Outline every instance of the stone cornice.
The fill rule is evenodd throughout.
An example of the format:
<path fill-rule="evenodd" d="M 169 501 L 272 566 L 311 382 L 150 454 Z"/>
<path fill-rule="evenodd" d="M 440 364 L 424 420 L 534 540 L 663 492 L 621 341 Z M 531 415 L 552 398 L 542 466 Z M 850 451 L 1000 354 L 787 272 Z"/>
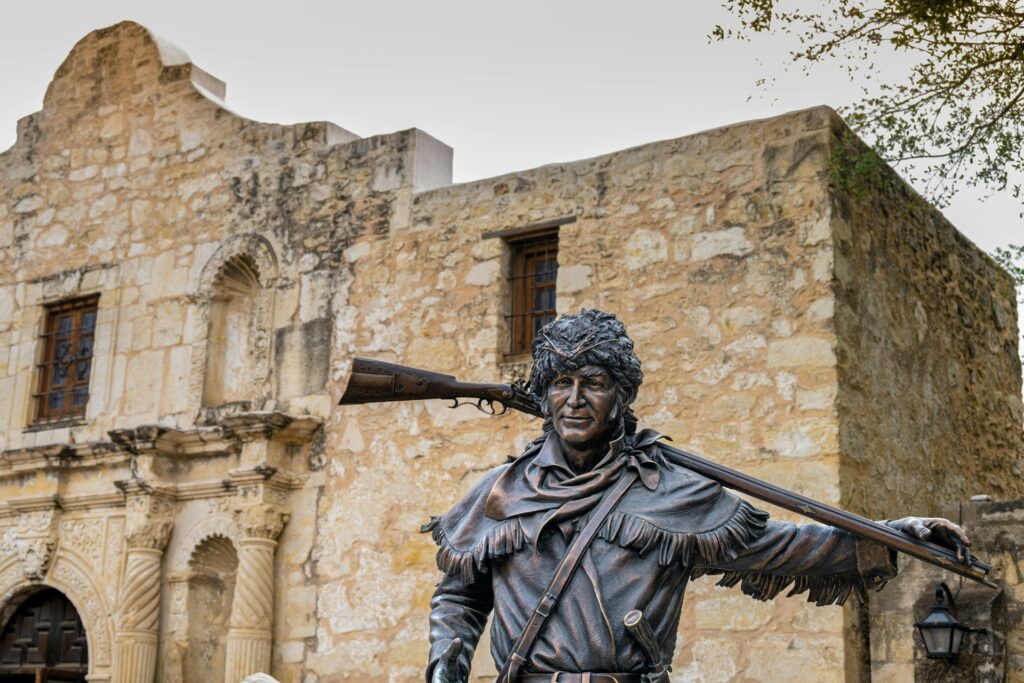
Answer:
<path fill-rule="evenodd" d="M 235 495 L 240 487 L 256 484 L 262 484 L 272 489 L 286 491 L 302 488 L 309 477 L 302 475 L 298 476 L 266 466 L 255 466 L 257 467 L 231 470 L 227 478 L 205 480 L 181 483 L 174 486 L 175 499 L 179 501 Z"/>
<path fill-rule="evenodd" d="M 120 508 L 124 506 L 124 497 L 122 493 L 118 492 L 112 492 L 108 493 L 103 493 L 83 494 L 71 496 L 61 496 L 59 500 L 62 508 L 66 511 L 97 508 Z"/>
<path fill-rule="evenodd" d="M 212 498 L 233 495 L 235 488 L 228 479 L 207 479 L 198 481 L 186 482 L 175 485 L 175 498 L 179 501 Z"/>
<path fill-rule="evenodd" d="M 39 496 L 7 499 L 0 502 L 0 516 L 14 515 L 26 511 L 49 509 L 55 507 L 65 511 L 99 508 L 122 508 L 124 504 L 124 495 L 118 491 L 107 493 L 95 493 L 70 496 L 62 496 L 55 494 Z"/>
<path fill-rule="evenodd" d="M 142 491 L 148 489 L 169 500 L 182 501 L 223 497 L 237 495 L 239 488 L 247 485 L 262 484 L 273 490 L 286 491 L 300 489 L 306 483 L 307 477 L 302 475 L 298 476 L 266 466 L 232 470 L 227 478 L 207 479 L 168 485 L 151 486 L 142 480 L 126 480 L 114 482 L 119 490 L 107 493 L 94 493 L 69 496 L 49 495 L 10 499 L 0 501 L 0 518 L 15 515 L 22 511 L 55 507 L 67 511 L 100 508 L 124 508 L 127 493 L 122 487 L 128 487 L 133 491 L 136 486 Z"/>
<path fill-rule="evenodd" d="M 308 442 L 322 425 L 323 419 L 308 415 L 295 416 L 279 411 L 255 411 L 207 415 L 213 422 L 187 429 L 149 425 L 108 431 L 111 441 L 98 441 L 68 444 L 57 444 L 0 451 L 0 478 L 31 470 L 94 466 L 123 462 L 127 454 L 157 453 L 167 455 L 201 456 L 238 453 L 242 442 L 262 437 L 290 445 L 300 445 Z"/>
<path fill-rule="evenodd" d="M 209 409 L 203 414 L 202 423 L 190 429 L 180 429 L 155 425 L 143 425 L 138 427 L 109 431 L 109 436 L 118 447 L 132 454 L 158 453 L 163 455 L 202 456 L 238 453 L 242 443 L 262 438 L 291 445 L 300 445 L 309 441 L 324 422 L 321 418 L 308 415 L 295 416 L 279 411 L 234 411 L 217 409 Z"/>
<path fill-rule="evenodd" d="M 120 464 L 128 457 L 114 442 L 88 442 L 75 444 L 60 444 L 0 451 L 0 479 L 8 478 L 32 471 L 92 467 Z"/>
<path fill-rule="evenodd" d="M 321 418 L 310 415 L 292 415 L 278 410 L 264 411 L 253 411 L 241 410 L 230 405 L 218 408 L 210 408 L 205 411 L 202 419 L 206 424 L 218 426 L 241 441 L 247 441 L 259 438 L 267 438 L 278 442 L 298 445 L 308 442 L 324 422 Z"/>
<path fill-rule="evenodd" d="M 174 458 L 197 458 L 239 454 L 244 443 L 264 439 L 289 446 L 307 443 L 321 427 L 323 420 L 310 415 L 294 416 L 278 411 L 211 410 L 203 416 L 217 421 L 186 429 L 149 425 L 109 431 L 110 441 L 63 444 L 0 451 L 0 480 L 17 478 L 41 471 L 55 471 L 60 478 L 62 471 L 88 467 L 105 467 L 120 471 L 138 456 L 160 456 Z M 224 477 L 174 483 L 148 483 L 133 473 L 133 478 L 115 482 L 120 492 L 111 491 L 83 494 L 65 498 L 56 494 L 62 488 L 58 481 L 54 482 L 53 493 L 45 497 L 46 505 L 69 509 L 87 509 L 97 507 L 124 507 L 126 496 L 146 494 L 177 501 L 235 495 L 256 488 L 269 494 L 276 492 L 275 500 L 281 500 L 287 491 L 302 487 L 308 476 L 302 473 L 294 474 L 265 464 L 233 469 Z M 0 500 L 0 515 L 16 514 L 28 503 L 27 499 Z M 134 463 L 130 471 L 137 473 Z"/>
<path fill-rule="evenodd" d="M 62 508 L 60 497 L 54 494 L 47 494 L 43 495 L 16 497 L 8 498 L 5 502 L 10 509 L 17 512 L 32 512 L 36 511 L 58 509 Z"/>
<path fill-rule="evenodd" d="M 154 501 L 172 501 L 176 498 L 173 486 L 157 485 L 152 485 L 144 480 L 137 478 L 115 481 L 114 484 L 126 497 L 143 495 L 146 496 L 152 496 Z"/>
<path fill-rule="evenodd" d="M 145 454 L 158 454 L 180 456 L 211 456 L 238 453 L 240 446 L 238 440 L 219 427 L 199 427 L 183 430 L 155 425 L 144 425 L 139 427 L 113 430 L 108 433 L 114 443 L 123 450 L 134 455 Z"/>
<path fill-rule="evenodd" d="M 298 478 L 292 474 L 266 465 L 258 465 L 253 467 L 233 469 L 229 471 L 229 480 L 233 486 L 240 486 L 250 484 L 264 484 L 270 487 L 285 490 L 293 488 L 297 488 Z"/>

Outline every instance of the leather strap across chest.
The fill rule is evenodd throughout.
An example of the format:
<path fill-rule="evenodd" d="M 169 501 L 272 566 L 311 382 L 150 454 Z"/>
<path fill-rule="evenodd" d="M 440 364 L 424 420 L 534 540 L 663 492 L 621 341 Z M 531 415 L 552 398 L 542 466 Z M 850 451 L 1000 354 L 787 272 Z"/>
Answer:
<path fill-rule="evenodd" d="M 637 477 L 636 471 L 631 468 L 626 470 L 604 496 L 584 527 L 571 545 L 562 561 L 556 570 L 500 672 L 496 683 L 520 683 L 519 673 L 536 638 L 577 568 L 583 555 L 595 537 L 608 515 L 616 506 Z"/>

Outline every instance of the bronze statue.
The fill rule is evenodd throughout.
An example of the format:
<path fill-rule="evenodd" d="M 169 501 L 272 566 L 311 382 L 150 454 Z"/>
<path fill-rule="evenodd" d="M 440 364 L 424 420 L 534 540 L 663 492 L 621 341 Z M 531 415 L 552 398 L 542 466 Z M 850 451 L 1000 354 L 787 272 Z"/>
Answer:
<path fill-rule="evenodd" d="M 909 517 L 880 526 L 744 476 L 667 446 L 653 430 L 639 428 L 630 407 L 643 379 L 640 364 L 624 327 L 612 314 L 586 310 L 547 324 L 533 342 L 533 368 L 528 386 L 453 384 L 448 377 L 385 364 L 357 367 L 342 403 L 434 397 L 468 397 L 493 408 L 495 402 L 544 416 L 543 432 L 519 456 L 490 471 L 460 502 L 425 526 L 438 545 L 437 563 L 444 574 L 431 601 L 430 652 L 425 676 L 430 683 L 462 683 L 468 679 L 473 652 L 489 614 L 493 612 L 491 653 L 500 669 L 499 682 L 663 683 L 667 681 L 685 589 L 689 579 L 706 574 L 722 574 L 720 585 L 740 585 L 744 593 L 765 601 L 789 587 L 819 605 L 842 604 L 851 593 L 879 587 L 896 573 L 892 547 L 907 550 L 888 535 L 907 538 L 910 549 L 982 582 L 989 566 L 970 556 L 965 532 L 948 520 Z M 789 507 L 859 533 L 813 524 L 800 526 L 770 521 L 767 514 L 725 490 L 720 483 L 740 488 L 761 485 L 760 498 L 789 494 Z"/>

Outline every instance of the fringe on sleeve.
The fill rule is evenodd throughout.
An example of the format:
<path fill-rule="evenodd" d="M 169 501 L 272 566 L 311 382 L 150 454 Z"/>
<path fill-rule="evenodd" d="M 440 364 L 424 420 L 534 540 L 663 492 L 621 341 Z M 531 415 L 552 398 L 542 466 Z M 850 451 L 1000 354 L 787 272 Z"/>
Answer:
<path fill-rule="evenodd" d="M 853 592 L 862 600 L 866 599 L 866 592 L 862 578 L 857 572 L 816 576 L 797 576 L 775 575 L 752 572 L 715 570 L 707 567 L 695 567 L 691 577 L 696 578 L 706 575 L 722 575 L 717 585 L 725 587 L 732 587 L 738 584 L 743 593 L 758 600 L 765 601 L 775 598 L 786 588 L 792 587 L 787 595 L 792 596 L 807 592 L 809 601 L 818 606 L 834 605 L 843 605 Z"/>
<path fill-rule="evenodd" d="M 450 575 L 458 573 L 462 581 L 467 584 L 472 583 L 474 576 L 474 568 L 481 573 L 487 573 L 489 561 L 515 553 L 524 547 L 527 542 L 526 534 L 519 518 L 513 518 L 495 526 L 474 547 L 464 550 L 456 548 L 450 541 L 441 527 L 441 517 L 435 517 L 421 528 L 422 532 L 430 532 L 433 540 L 438 546 L 436 557 L 437 566 L 443 572 Z"/>

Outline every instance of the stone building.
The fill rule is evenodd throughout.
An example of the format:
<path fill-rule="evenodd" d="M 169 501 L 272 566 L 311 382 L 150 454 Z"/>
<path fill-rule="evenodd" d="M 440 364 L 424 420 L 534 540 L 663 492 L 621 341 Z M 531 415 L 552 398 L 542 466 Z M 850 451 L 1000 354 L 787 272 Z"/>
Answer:
<path fill-rule="evenodd" d="M 822 107 L 496 178 L 451 185 L 452 149 L 418 129 L 362 138 L 327 122 L 275 126 L 246 119 L 225 108 L 225 85 L 137 24 L 126 22 L 86 35 L 57 70 L 40 111 L 19 121 L 17 144 L 0 155 L 0 628 L 0 678 L 50 668 L 82 673 L 89 682 L 231 681 L 261 669 L 288 683 L 421 679 L 429 597 L 437 577 L 431 540 L 417 531 L 430 514 L 443 511 L 483 472 L 523 446 L 539 428 L 525 416 L 490 417 L 432 402 L 338 408 L 351 358 L 358 354 L 425 367 L 477 381 L 519 377 L 528 369 L 518 348 L 535 319 L 588 306 L 616 312 L 634 336 L 648 376 L 636 405 L 641 422 L 672 436 L 676 443 L 760 477 L 873 517 L 930 512 L 980 491 L 1002 500 L 1021 496 L 1021 390 L 1013 287 L 1007 275 L 891 173 L 868 185 L 844 172 L 843 158 L 859 145 L 833 111 Z M 689 589 L 674 676 L 678 681 L 860 681 L 870 668 L 867 607 L 812 608 L 800 596 L 761 604 L 704 579 Z M 33 649 L 44 636 L 54 643 L 45 658 Z M 494 671 L 480 656 L 474 676 Z"/>

